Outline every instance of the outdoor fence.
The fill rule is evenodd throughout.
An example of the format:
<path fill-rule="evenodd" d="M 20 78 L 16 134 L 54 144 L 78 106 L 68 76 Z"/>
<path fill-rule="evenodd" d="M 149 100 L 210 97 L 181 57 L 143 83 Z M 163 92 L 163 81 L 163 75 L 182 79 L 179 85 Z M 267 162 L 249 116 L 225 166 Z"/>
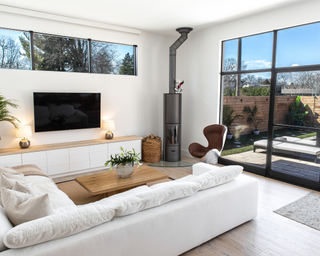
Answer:
<path fill-rule="evenodd" d="M 250 106 L 251 110 L 256 104 L 259 113 L 258 115 L 263 121 L 258 125 L 258 129 L 262 132 L 268 130 L 269 104 L 269 96 L 223 96 L 223 105 L 229 105 L 233 107 L 234 111 L 234 115 L 241 114 L 244 116 L 237 118 L 234 122 L 230 132 L 234 134 L 242 135 L 251 133 L 254 128 L 253 124 L 247 124 L 247 114 L 243 113 L 244 106 Z M 304 104 L 308 104 L 308 108 L 305 110 L 309 111 L 304 120 L 306 121 L 306 125 L 312 127 L 320 127 L 320 99 L 314 96 L 302 96 L 300 101 Z M 275 105 L 275 110 L 274 123 L 279 124 L 288 124 L 288 120 L 285 119 L 289 112 L 289 107 L 291 106 L 291 102 L 294 102 L 297 96 L 276 96 Z"/>

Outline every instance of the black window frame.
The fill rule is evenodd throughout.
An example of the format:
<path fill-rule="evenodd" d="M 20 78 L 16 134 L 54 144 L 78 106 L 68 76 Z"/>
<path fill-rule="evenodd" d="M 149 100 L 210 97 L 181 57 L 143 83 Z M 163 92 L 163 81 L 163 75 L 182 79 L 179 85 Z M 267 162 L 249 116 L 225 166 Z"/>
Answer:
<path fill-rule="evenodd" d="M 280 31 L 292 28 L 305 26 L 317 23 L 320 23 L 320 21 L 313 22 L 290 27 L 257 33 L 250 36 L 253 36 L 273 32 L 272 60 L 271 68 L 263 69 L 245 70 L 241 70 L 241 63 L 242 59 L 241 52 L 241 39 L 242 39 L 249 36 L 239 37 L 221 41 L 221 51 L 222 49 L 220 68 L 220 99 L 219 120 L 222 125 L 223 103 L 223 75 L 237 75 L 238 87 L 236 90 L 236 95 L 239 95 L 240 84 L 239 83 L 240 79 L 239 79 L 242 74 L 269 72 L 271 73 L 270 96 L 268 126 L 267 138 L 268 142 L 267 147 L 266 165 L 265 169 L 249 164 L 241 163 L 245 169 L 247 171 L 267 177 L 275 178 L 282 181 L 320 191 L 320 182 L 304 181 L 297 177 L 293 177 L 290 181 L 287 180 L 285 175 L 272 173 L 271 167 L 272 161 L 272 142 L 277 139 L 273 139 L 273 127 L 283 127 L 298 128 L 302 130 L 311 130 L 317 132 L 318 136 L 320 133 L 320 128 L 316 127 L 299 126 L 280 124 L 274 123 L 275 100 L 276 96 L 276 85 L 278 73 L 287 73 L 309 71 L 320 71 L 320 64 L 284 67 L 280 67 L 276 68 L 277 40 L 278 31 Z M 236 71 L 224 71 L 224 42 L 236 39 L 238 40 L 238 51 L 237 62 L 238 66 Z M 238 162 L 221 157 L 219 159 L 219 163 L 227 165 L 234 164 L 239 164 Z"/>
<path fill-rule="evenodd" d="M 25 30 L 7 28 L 3 27 L 0 27 L 0 29 L 5 30 L 21 32 L 25 33 L 29 33 L 30 37 L 30 53 L 31 69 L 27 69 L 30 70 L 36 70 L 35 66 L 34 55 L 34 33 L 48 36 L 61 37 L 80 40 L 87 40 L 88 42 L 88 72 L 73 72 L 76 73 L 82 73 L 101 74 L 105 74 L 103 73 L 93 73 L 92 70 L 92 41 L 97 42 L 105 43 L 109 44 L 120 45 L 130 46 L 133 47 L 133 59 L 134 63 L 133 68 L 133 75 L 128 75 L 131 76 L 136 76 L 138 75 L 137 64 L 137 50 L 138 46 L 136 45 L 132 45 L 128 44 L 118 43 L 107 41 L 98 40 L 90 38 L 83 38 L 70 36 L 54 34 L 48 33 L 38 32 L 30 30 L 29 31 Z M 122 74 L 112 74 L 115 75 L 124 75 Z M 42 70 L 45 71 L 53 71 L 51 70 Z"/>

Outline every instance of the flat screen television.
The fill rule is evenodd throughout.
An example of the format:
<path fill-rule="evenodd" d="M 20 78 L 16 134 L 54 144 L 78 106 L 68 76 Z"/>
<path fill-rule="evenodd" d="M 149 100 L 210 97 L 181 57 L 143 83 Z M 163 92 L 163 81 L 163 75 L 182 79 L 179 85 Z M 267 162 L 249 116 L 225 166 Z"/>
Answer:
<path fill-rule="evenodd" d="M 34 108 L 34 116 L 35 132 L 57 131 L 79 129 L 96 128 L 100 128 L 101 112 L 101 97 L 100 93 L 64 93 L 42 92 L 33 92 Z"/>

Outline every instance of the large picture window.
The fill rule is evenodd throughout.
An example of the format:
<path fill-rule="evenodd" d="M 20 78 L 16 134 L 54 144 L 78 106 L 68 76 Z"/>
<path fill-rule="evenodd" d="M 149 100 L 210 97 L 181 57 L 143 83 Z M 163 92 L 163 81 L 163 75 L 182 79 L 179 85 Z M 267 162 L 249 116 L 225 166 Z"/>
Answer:
<path fill-rule="evenodd" d="M 92 73 L 123 75 L 137 75 L 136 64 L 136 46 L 110 43 L 106 42 L 95 41 L 90 39 L 83 39 L 32 32 L 22 31 L 16 31 L 5 29 L 0 29 L 0 68 L 15 69 L 27 69 L 53 71 Z"/>
<path fill-rule="evenodd" d="M 320 92 L 320 23 L 309 24 L 230 40 L 222 42 L 221 91 L 222 122 L 227 126 L 229 135 L 226 141 L 220 162 L 224 164 L 233 164 L 240 163 L 249 171 L 301 185 L 320 191 Z"/>

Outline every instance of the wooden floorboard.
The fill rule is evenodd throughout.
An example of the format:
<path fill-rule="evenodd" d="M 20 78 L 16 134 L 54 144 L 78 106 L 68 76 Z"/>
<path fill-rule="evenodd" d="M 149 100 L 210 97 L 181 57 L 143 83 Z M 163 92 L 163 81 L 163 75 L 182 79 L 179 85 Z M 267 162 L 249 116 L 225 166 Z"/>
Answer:
<path fill-rule="evenodd" d="M 182 256 L 248 256 L 320 256 L 320 231 L 314 229 L 284 217 L 273 212 L 273 211 L 294 201 L 308 194 L 311 190 L 292 185 L 282 182 L 245 172 L 244 174 L 257 178 L 259 181 L 259 201 L 258 216 L 254 219 L 219 236 L 189 251 L 182 254 Z M 192 173 L 192 167 L 186 167 L 172 168 L 164 167 L 153 167 L 156 169 L 169 175 L 169 177 L 176 179 L 188 175 Z M 182 161 L 197 162 L 196 160 L 186 157 L 182 157 Z"/>

